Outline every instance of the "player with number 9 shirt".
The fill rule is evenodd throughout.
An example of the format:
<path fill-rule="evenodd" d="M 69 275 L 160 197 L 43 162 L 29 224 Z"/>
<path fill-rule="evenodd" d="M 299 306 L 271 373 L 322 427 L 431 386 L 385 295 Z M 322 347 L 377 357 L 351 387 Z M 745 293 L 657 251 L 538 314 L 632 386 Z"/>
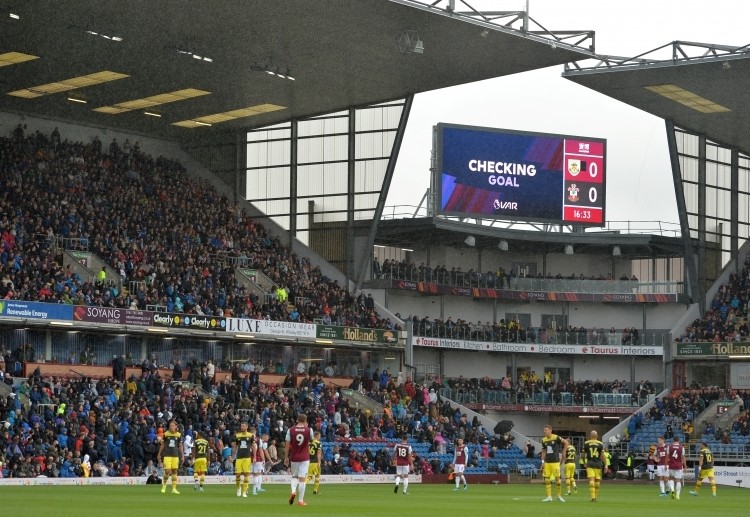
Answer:
<path fill-rule="evenodd" d="M 299 491 L 298 506 L 308 506 L 304 500 L 305 488 L 305 483 L 309 466 L 310 460 L 309 452 L 310 444 L 314 438 L 312 429 L 307 426 L 307 416 L 302 412 L 298 416 L 296 425 L 288 429 L 286 434 L 285 447 L 286 452 L 284 461 L 286 466 L 290 466 L 291 470 L 291 494 L 289 498 L 289 504 L 292 505 Z"/>

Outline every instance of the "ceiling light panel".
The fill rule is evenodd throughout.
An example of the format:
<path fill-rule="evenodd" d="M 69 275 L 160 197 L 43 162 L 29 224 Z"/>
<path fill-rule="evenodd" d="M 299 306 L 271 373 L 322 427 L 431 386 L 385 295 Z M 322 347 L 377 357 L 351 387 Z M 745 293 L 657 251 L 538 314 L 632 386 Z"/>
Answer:
<path fill-rule="evenodd" d="M 8 92 L 8 95 L 24 98 L 33 98 L 76 89 L 126 78 L 129 77 L 128 75 L 109 71 L 104 71 L 96 73 L 32 87 L 10 92 Z"/>
<path fill-rule="evenodd" d="M 145 98 L 122 102 L 109 106 L 98 107 L 93 111 L 109 114 L 118 114 L 152 107 L 165 104 L 189 99 L 209 94 L 212 92 L 191 88 L 159 94 Z"/>
<path fill-rule="evenodd" d="M 26 54 L 18 52 L 8 52 L 6 53 L 0 54 L 0 67 L 7 66 L 37 59 L 40 57 L 34 55 Z"/>
<path fill-rule="evenodd" d="M 705 114 L 712 113 L 723 113 L 731 111 L 731 110 L 719 104 L 673 84 L 660 85 L 646 86 L 645 89 L 690 108 Z"/>
<path fill-rule="evenodd" d="M 208 115 L 174 123 L 172 124 L 181 127 L 192 128 L 248 117 L 285 109 L 287 107 L 271 104 L 263 104 L 259 105 L 234 110 Z"/>
<path fill-rule="evenodd" d="M 190 128 L 202 127 L 204 125 L 192 120 L 183 120 L 185 121 L 176 122 L 172 124 L 179 127 Z"/>

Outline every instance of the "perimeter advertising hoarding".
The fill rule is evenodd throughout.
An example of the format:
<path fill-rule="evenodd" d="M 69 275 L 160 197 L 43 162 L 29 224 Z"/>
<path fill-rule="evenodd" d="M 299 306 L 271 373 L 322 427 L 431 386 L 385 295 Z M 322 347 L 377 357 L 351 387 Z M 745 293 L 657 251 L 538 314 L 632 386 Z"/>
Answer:
<path fill-rule="evenodd" d="M 655 356 L 662 357 L 664 353 L 664 348 L 660 346 L 624 346 L 572 345 L 529 343 L 512 343 L 479 341 L 413 336 L 412 341 L 413 346 L 458 350 L 465 350 L 510 353 L 529 353 L 606 356 Z"/>
<path fill-rule="evenodd" d="M 148 311 L 132 310 L 106 307 L 84 306 L 75 306 L 73 314 L 74 321 L 80 321 L 111 324 L 142 326 L 150 326 L 152 322 L 152 312 Z"/>
<path fill-rule="evenodd" d="M 569 223 L 604 226 L 605 217 L 606 139 L 526 132 L 448 124 L 440 123 L 435 128 L 437 177 L 435 181 L 439 201 L 438 212 L 445 214 L 504 219 Z"/>
<path fill-rule="evenodd" d="M 30 319 L 55 320 L 60 320 L 67 321 L 72 320 L 73 314 L 73 306 L 65 304 L 51 304 L 47 303 L 13 300 L 0 300 L 0 316 Z"/>
<path fill-rule="evenodd" d="M 190 328 L 198 330 L 217 331 L 226 331 L 226 320 L 224 317 L 202 316 L 189 314 L 178 314 L 162 312 L 151 312 L 151 324 L 156 327 L 181 328 Z"/>

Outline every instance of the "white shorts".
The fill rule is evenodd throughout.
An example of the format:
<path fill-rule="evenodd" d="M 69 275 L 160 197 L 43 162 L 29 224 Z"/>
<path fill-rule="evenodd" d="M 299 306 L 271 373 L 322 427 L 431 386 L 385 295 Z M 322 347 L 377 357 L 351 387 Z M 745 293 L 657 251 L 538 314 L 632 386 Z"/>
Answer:
<path fill-rule="evenodd" d="M 307 461 L 297 462 L 291 462 L 291 476 L 301 478 L 306 478 L 308 471 L 310 463 L 308 459 Z"/>
<path fill-rule="evenodd" d="M 465 467 L 465 465 L 463 464 L 454 464 L 454 473 L 457 474 L 463 474 Z"/>
<path fill-rule="evenodd" d="M 667 477 L 668 475 L 668 470 L 667 466 L 663 465 L 658 465 L 657 468 L 657 476 L 662 477 Z"/>
<path fill-rule="evenodd" d="M 254 462 L 252 465 L 252 473 L 255 474 L 260 474 L 264 473 L 265 469 L 265 463 L 263 462 Z"/>
<path fill-rule="evenodd" d="M 655 472 L 656 469 L 656 465 L 654 464 L 648 464 L 647 467 L 647 471 L 650 472 Z"/>
<path fill-rule="evenodd" d="M 683 478 L 683 470 L 681 469 L 669 469 L 669 475 L 670 477 L 675 479 L 676 480 L 682 480 Z"/>
<path fill-rule="evenodd" d="M 407 465 L 403 466 L 397 465 L 396 468 L 396 475 L 399 476 L 403 477 L 404 476 L 408 476 L 409 472 L 409 466 Z"/>

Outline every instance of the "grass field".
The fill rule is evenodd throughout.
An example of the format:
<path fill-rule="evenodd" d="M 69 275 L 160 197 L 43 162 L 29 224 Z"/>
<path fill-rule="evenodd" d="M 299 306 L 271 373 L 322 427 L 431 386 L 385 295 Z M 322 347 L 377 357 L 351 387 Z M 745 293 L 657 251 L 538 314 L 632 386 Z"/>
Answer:
<path fill-rule="evenodd" d="M 658 486 L 632 485 L 617 482 L 602 486 L 598 503 L 590 503 L 587 486 L 581 486 L 577 494 L 566 498 L 566 502 L 543 503 L 544 485 L 473 485 L 466 491 L 453 492 L 452 485 L 409 485 L 409 495 L 393 494 L 393 485 L 323 485 L 320 495 L 313 496 L 310 484 L 306 495 L 307 507 L 290 506 L 288 502 L 289 486 L 265 485 L 266 493 L 245 499 L 236 497 L 234 485 L 207 485 L 205 492 L 195 492 L 190 485 L 181 485 L 181 495 L 161 494 L 158 486 L 22 487 L 0 487 L 2 507 L 8 514 L 21 514 L 36 517 L 80 517 L 85 514 L 105 517 L 174 516 L 246 516 L 250 514 L 261 516 L 299 515 L 318 516 L 403 516 L 416 517 L 425 515 L 471 517 L 490 515 L 521 515 L 593 517 L 629 515 L 634 516 L 704 516 L 720 513 L 727 517 L 745 515 L 750 504 L 750 490 L 719 486 L 718 498 L 711 498 L 709 486 L 704 486 L 699 497 L 691 497 L 687 490 L 683 490 L 681 501 L 658 496 Z"/>

